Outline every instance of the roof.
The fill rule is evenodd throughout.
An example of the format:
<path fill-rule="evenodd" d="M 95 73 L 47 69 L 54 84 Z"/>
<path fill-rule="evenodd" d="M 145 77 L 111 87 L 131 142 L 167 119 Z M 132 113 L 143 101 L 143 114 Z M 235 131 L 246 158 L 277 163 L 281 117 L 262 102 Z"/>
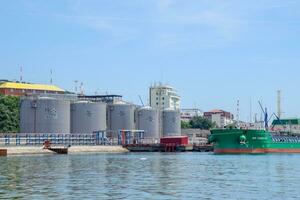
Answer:
<path fill-rule="evenodd" d="M 300 123 L 300 119 L 294 118 L 290 119 L 286 119 L 274 120 L 272 123 L 272 125 L 299 125 Z"/>
<path fill-rule="evenodd" d="M 0 89 L 16 89 L 39 90 L 53 91 L 60 92 L 64 92 L 66 91 L 54 85 L 36 84 L 25 83 L 9 82 L 5 82 L 1 84 L 0 85 Z"/>
<path fill-rule="evenodd" d="M 122 98 L 122 95 L 82 95 L 84 96 L 79 96 L 79 98 L 92 98 L 90 99 L 97 98 Z"/>
<path fill-rule="evenodd" d="M 221 113 L 225 112 L 225 111 L 217 109 L 213 109 L 215 110 L 208 111 L 208 113 Z"/>

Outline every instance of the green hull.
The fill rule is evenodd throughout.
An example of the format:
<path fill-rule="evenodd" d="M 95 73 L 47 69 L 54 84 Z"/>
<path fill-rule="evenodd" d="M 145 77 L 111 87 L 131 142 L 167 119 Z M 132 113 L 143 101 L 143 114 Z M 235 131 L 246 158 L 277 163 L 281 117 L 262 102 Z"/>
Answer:
<path fill-rule="evenodd" d="M 253 130 L 231 129 L 221 129 L 219 130 L 212 130 L 209 140 L 214 146 L 214 152 L 221 154 L 225 153 L 225 154 L 248 153 L 300 153 L 300 136 L 291 136 L 275 135 L 267 131 L 261 130 Z"/>

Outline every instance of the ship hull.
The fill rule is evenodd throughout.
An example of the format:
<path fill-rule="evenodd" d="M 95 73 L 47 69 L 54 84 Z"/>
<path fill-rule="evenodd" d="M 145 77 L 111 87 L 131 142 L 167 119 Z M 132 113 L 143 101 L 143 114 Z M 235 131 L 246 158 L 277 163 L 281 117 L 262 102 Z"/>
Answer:
<path fill-rule="evenodd" d="M 211 133 L 212 133 L 209 139 L 212 144 L 213 142 L 214 149 L 214 153 L 219 154 L 255 154 L 278 153 L 300 153 L 300 136 L 280 135 L 276 135 L 270 132 L 262 130 L 252 130 L 230 129 L 225 129 L 221 130 L 212 130 Z"/>
<path fill-rule="evenodd" d="M 289 149 L 269 148 L 265 148 L 247 149 L 231 149 L 227 148 L 229 149 L 214 149 L 214 153 L 219 154 L 258 154 L 275 153 L 300 153 L 300 148 L 298 149 Z"/>

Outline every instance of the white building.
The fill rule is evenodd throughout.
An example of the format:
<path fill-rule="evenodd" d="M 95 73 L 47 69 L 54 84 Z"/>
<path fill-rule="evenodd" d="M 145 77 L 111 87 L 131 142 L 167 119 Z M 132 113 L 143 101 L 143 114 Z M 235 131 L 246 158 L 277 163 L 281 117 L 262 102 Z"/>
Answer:
<path fill-rule="evenodd" d="M 233 120 L 234 118 L 232 113 L 228 112 L 222 110 L 216 109 L 208 112 L 206 112 L 204 113 L 204 117 L 208 119 L 214 123 L 216 123 L 216 124 L 218 128 L 222 128 L 228 125 L 233 123 L 234 122 Z"/>
<path fill-rule="evenodd" d="M 182 121 L 186 121 L 187 122 L 191 120 L 195 117 L 203 117 L 203 112 L 199 109 L 181 109 L 181 119 Z"/>
<path fill-rule="evenodd" d="M 180 108 L 180 102 L 181 98 L 180 97 L 177 93 L 174 88 L 166 85 L 158 84 L 160 85 L 155 85 L 150 87 L 150 106 L 157 109 L 161 109 L 162 110 L 167 108 L 175 110 L 179 110 Z"/>

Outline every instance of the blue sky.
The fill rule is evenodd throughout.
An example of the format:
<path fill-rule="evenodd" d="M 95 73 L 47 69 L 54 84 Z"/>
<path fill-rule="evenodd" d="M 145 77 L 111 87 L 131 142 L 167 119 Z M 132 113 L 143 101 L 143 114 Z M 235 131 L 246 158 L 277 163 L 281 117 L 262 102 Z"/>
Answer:
<path fill-rule="evenodd" d="M 138 94 L 147 102 L 148 96 L 148 88 L 151 83 L 159 81 L 170 84 L 176 88 L 182 97 L 182 107 L 188 108 L 196 106 L 204 110 L 221 108 L 235 113 L 237 98 L 241 101 L 241 119 L 249 119 L 250 98 L 252 99 L 253 113 L 259 112 L 257 102 L 259 98 L 272 111 L 276 111 L 276 90 L 281 89 L 283 93 L 283 110 L 286 117 L 300 116 L 300 96 L 299 92 L 300 58 L 300 0 L 253 0 L 249 1 L 233 0 L 221 1 L 205 0 L 66 0 L 22 0 L 2 0 L 0 8 L 0 64 L 1 78 L 12 79 L 19 79 L 19 67 L 23 66 L 24 81 L 43 83 L 50 83 L 50 68 L 52 68 L 54 83 L 68 90 L 74 90 L 74 79 L 84 82 L 85 93 L 115 93 L 124 95 L 125 99 L 139 104 Z"/>

